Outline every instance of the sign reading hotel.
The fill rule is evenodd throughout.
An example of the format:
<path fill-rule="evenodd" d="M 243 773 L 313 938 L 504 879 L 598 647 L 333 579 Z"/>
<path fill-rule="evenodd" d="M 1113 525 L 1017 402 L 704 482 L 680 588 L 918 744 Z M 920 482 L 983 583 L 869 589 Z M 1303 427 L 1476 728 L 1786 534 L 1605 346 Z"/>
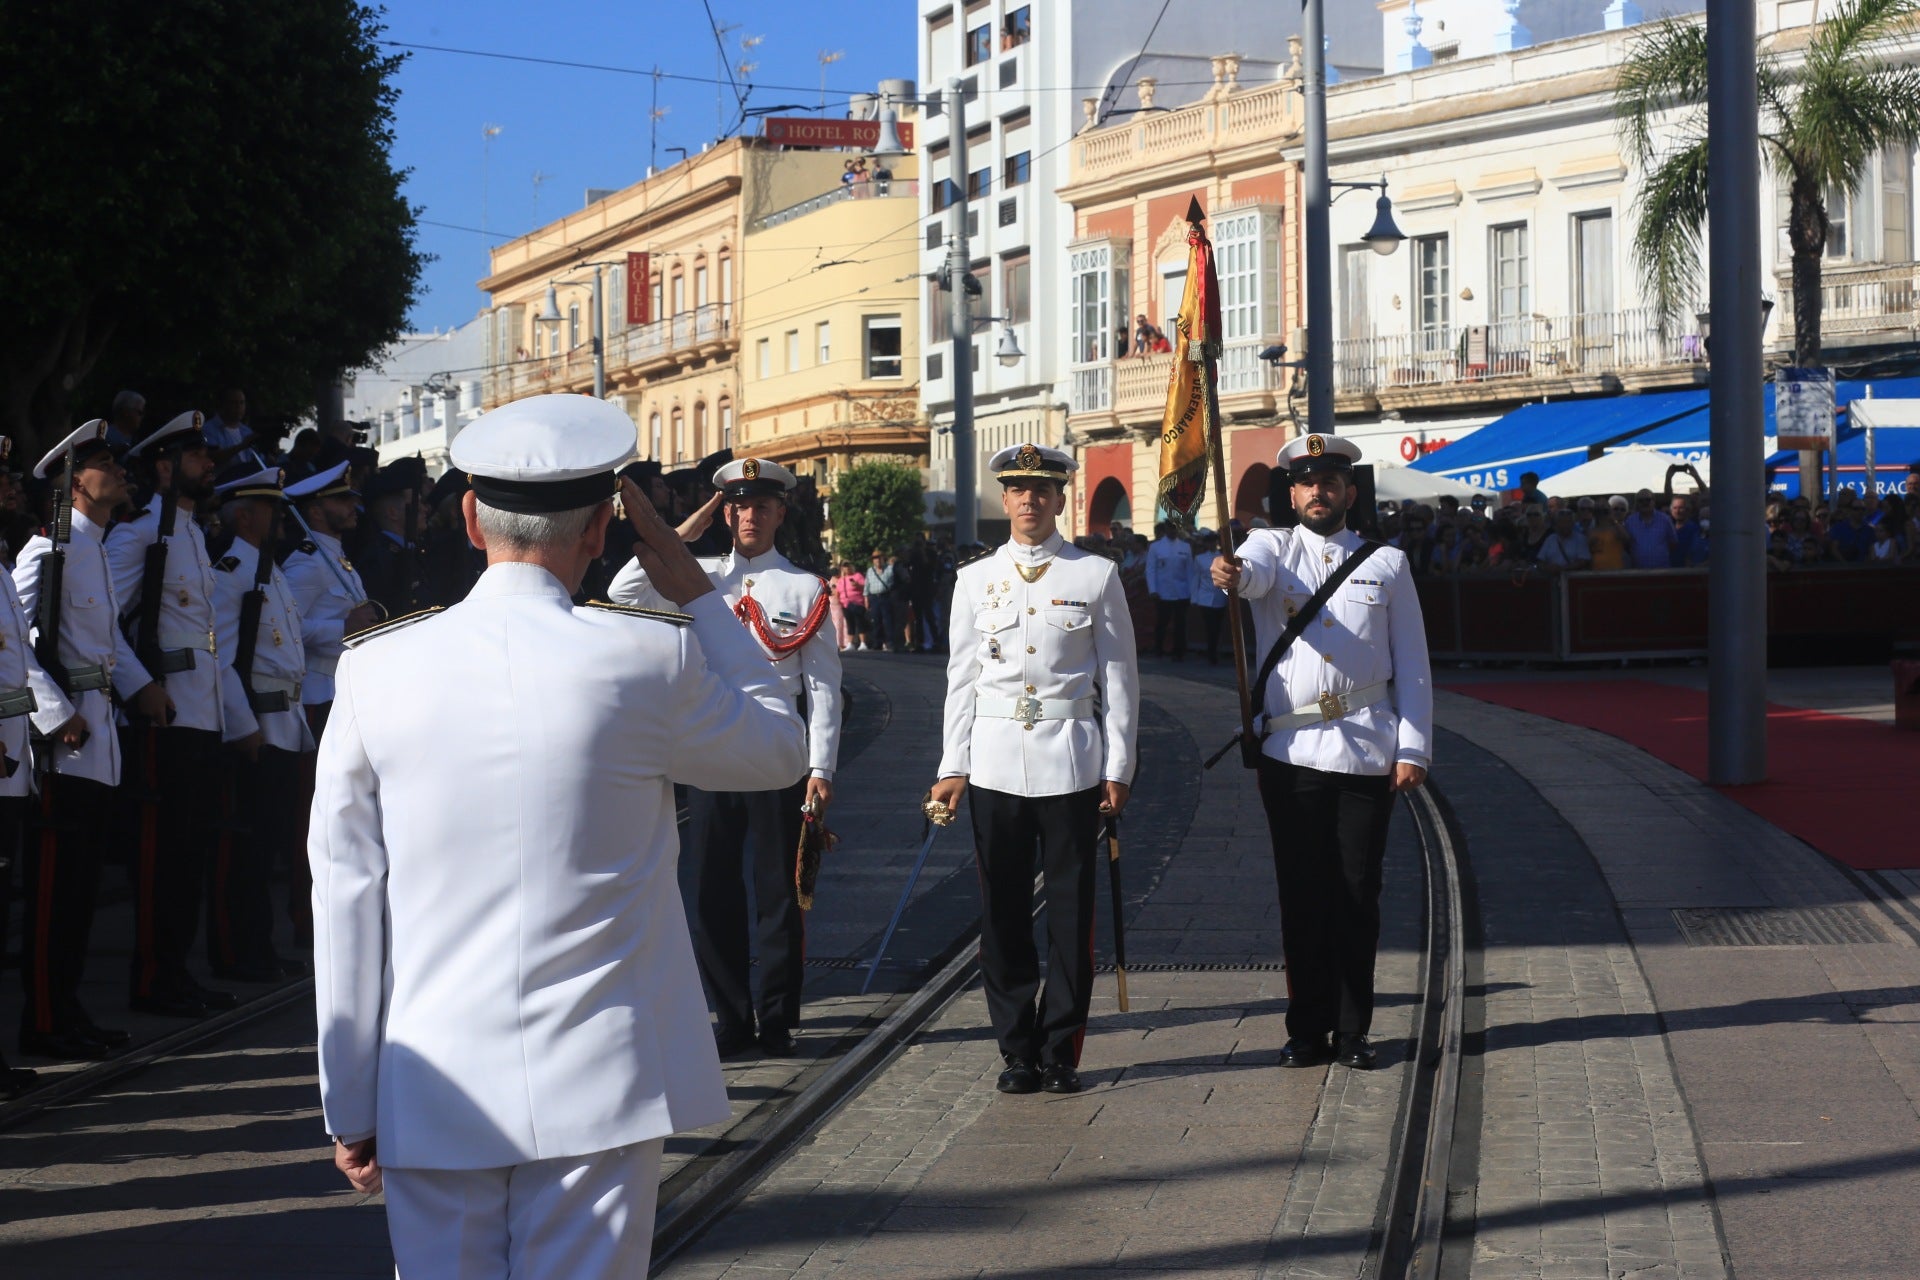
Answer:
<path fill-rule="evenodd" d="M 627 267 L 625 279 L 626 295 L 626 323 L 630 326 L 639 326 L 651 323 L 652 318 L 650 312 L 651 296 L 649 254 L 645 252 L 628 252 L 627 257 Z"/>
<path fill-rule="evenodd" d="M 871 151 L 878 141 L 880 125 L 877 120 L 770 117 L 765 120 L 764 137 L 766 141 L 790 147 L 829 149 L 848 148 Z M 909 151 L 913 148 L 913 125 L 909 122 L 898 122 L 896 128 L 901 145 Z"/>

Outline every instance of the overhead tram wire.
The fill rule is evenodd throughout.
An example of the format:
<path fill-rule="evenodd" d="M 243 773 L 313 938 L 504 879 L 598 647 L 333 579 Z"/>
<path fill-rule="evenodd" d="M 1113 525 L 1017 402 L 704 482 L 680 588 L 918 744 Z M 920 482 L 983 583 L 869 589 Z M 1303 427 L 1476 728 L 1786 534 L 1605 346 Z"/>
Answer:
<path fill-rule="evenodd" d="M 1111 116 L 1119 99 L 1120 91 L 1129 84 L 1146 54 L 1156 33 L 1170 6 L 1172 0 L 1163 0 L 1162 6 L 1147 34 L 1139 51 L 1130 62 L 1126 72 L 1117 83 L 1102 90 L 1103 103 L 1096 124 L 1103 123 Z"/>

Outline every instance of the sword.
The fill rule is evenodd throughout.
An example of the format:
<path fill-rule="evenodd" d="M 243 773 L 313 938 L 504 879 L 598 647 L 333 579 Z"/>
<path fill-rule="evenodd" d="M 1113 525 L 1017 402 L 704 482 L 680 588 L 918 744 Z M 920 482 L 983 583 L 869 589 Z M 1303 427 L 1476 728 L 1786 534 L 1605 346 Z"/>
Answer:
<path fill-rule="evenodd" d="M 1124 942 L 1124 932 L 1122 902 L 1122 880 L 1120 864 L 1120 849 L 1117 833 L 1117 817 L 1109 817 L 1104 823 L 1100 837 L 1106 844 L 1110 877 L 1110 893 L 1113 915 L 1113 934 L 1119 1010 L 1123 1012 L 1130 1012 Z"/>
<path fill-rule="evenodd" d="M 861 994 L 867 994 L 892 937 L 907 906 L 914 888 L 923 870 L 940 828 L 953 822 L 951 812 L 940 806 L 941 811 L 945 816 L 945 821 L 937 821 L 930 801 L 924 823 L 925 837 L 907 883 L 902 892 L 868 968 L 868 973 L 861 989 Z"/>

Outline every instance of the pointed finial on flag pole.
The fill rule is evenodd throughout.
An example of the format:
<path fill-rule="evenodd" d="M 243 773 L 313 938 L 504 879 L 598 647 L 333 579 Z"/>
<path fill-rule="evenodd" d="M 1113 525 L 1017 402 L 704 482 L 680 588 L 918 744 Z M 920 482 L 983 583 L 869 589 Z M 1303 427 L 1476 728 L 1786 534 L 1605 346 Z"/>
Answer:
<path fill-rule="evenodd" d="M 1206 217 L 1196 195 L 1190 198 L 1190 204 L 1185 219 L 1191 224 L 1198 224 L 1205 221 Z"/>

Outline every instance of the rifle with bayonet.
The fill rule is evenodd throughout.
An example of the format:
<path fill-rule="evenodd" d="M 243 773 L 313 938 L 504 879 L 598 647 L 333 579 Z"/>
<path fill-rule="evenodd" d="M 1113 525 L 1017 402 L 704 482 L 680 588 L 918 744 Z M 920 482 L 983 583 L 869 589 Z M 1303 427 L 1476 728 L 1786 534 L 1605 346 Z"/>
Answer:
<path fill-rule="evenodd" d="M 161 648 L 159 632 L 165 584 L 169 540 L 173 536 L 178 509 L 171 489 L 158 492 L 160 507 L 156 539 L 146 550 L 141 582 L 141 594 L 132 639 L 136 656 L 154 679 L 163 680 L 164 676 L 193 666 L 193 651 L 189 649 L 168 653 Z"/>
<path fill-rule="evenodd" d="M 43 669 L 71 697 L 73 693 L 69 675 L 60 653 L 60 614 L 64 596 L 64 572 L 66 552 L 72 533 L 74 460 L 71 449 L 65 456 L 56 490 L 52 525 L 48 532 L 53 549 L 42 559 L 39 570 L 36 626 L 35 655 Z"/>

